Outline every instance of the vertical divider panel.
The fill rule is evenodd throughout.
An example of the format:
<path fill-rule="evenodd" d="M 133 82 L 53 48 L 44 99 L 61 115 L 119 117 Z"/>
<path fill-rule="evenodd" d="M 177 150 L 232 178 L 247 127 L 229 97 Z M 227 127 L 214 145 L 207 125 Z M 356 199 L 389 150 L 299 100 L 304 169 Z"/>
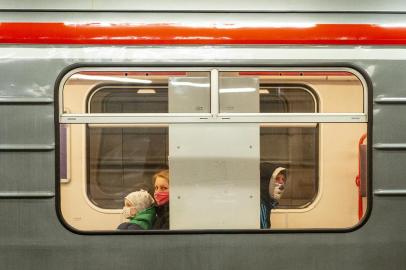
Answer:
<path fill-rule="evenodd" d="M 170 229 L 259 229 L 259 124 L 229 124 L 172 124 L 169 128 L 169 155 L 170 179 Z"/>

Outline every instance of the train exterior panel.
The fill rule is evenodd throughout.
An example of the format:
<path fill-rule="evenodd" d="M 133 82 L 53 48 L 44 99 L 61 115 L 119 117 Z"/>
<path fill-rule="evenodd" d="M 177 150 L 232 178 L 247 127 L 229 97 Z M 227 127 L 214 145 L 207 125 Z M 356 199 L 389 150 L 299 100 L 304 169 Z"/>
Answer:
<path fill-rule="evenodd" d="M 406 43 L 405 14 L 369 14 L 271 13 L 102 13 L 2 12 L 0 27 L 0 222 L 0 261 L 2 269 L 114 269 L 118 268 L 177 269 L 270 269 L 401 269 L 405 269 L 406 187 L 404 179 L 406 98 L 405 93 Z M 85 118 L 64 116 L 60 84 L 70 71 L 82 69 L 88 72 L 94 69 L 109 70 L 155 69 L 171 70 L 186 69 L 250 70 L 268 70 L 286 73 L 301 71 L 313 72 L 317 78 L 327 72 L 350 71 L 358 75 L 367 91 L 361 107 L 364 112 L 350 120 L 323 115 L 319 116 L 326 130 L 324 139 L 334 144 L 334 130 L 328 132 L 328 123 L 357 122 L 358 134 L 368 129 L 368 162 L 367 209 L 359 223 L 352 226 L 323 226 L 318 229 L 313 220 L 306 220 L 311 226 L 304 228 L 285 228 L 281 219 L 275 219 L 276 230 L 241 229 L 237 230 L 192 230 L 126 233 L 112 231 L 99 224 L 95 230 L 71 225 L 76 221 L 67 222 L 63 208 L 74 211 L 77 202 L 63 204 L 63 186 L 61 182 L 59 123 L 73 124 L 86 122 Z M 348 105 L 358 98 L 348 94 Z M 332 152 L 341 152 L 337 146 Z M 296 122 L 293 115 L 289 122 Z M 334 213 L 326 213 L 337 219 Z M 356 160 L 354 155 L 346 158 Z M 298 118 L 297 122 L 307 122 Z"/>

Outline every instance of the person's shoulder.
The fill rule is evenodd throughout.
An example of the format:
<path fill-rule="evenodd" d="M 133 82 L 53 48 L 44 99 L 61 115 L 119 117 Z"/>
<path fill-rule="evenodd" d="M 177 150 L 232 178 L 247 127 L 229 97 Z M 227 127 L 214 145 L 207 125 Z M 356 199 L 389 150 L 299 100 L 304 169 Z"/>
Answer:
<path fill-rule="evenodd" d="M 129 222 L 123 222 L 125 223 L 121 223 L 117 228 L 119 230 L 127 230 L 127 229 L 130 224 Z"/>
<path fill-rule="evenodd" d="M 128 230 L 133 226 L 131 225 L 136 225 L 129 222 L 123 222 L 125 223 L 121 223 L 117 228 L 119 230 Z"/>
<path fill-rule="evenodd" d="M 121 223 L 117 228 L 117 230 L 142 230 L 142 228 L 138 225 L 133 223 L 127 222 L 123 222 L 125 223 Z"/>
<path fill-rule="evenodd" d="M 127 230 L 143 230 L 140 226 L 136 224 L 130 223 L 128 226 Z"/>

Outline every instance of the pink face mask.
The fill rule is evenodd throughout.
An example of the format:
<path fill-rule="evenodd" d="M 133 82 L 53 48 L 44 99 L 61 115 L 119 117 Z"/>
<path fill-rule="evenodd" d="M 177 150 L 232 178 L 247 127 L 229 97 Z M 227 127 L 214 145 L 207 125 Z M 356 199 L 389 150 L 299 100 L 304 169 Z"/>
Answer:
<path fill-rule="evenodd" d="M 163 192 L 155 192 L 154 195 L 155 200 L 158 206 L 160 206 L 168 202 L 169 200 L 169 192 L 167 191 Z"/>

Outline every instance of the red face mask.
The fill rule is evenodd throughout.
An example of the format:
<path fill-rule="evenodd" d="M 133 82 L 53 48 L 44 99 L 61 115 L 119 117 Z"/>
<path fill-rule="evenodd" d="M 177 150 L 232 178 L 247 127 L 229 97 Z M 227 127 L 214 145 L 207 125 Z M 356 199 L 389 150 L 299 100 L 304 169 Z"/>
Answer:
<path fill-rule="evenodd" d="M 155 192 L 154 195 L 155 200 L 158 206 L 160 206 L 168 202 L 169 200 L 169 192 L 167 191 L 163 192 Z"/>

